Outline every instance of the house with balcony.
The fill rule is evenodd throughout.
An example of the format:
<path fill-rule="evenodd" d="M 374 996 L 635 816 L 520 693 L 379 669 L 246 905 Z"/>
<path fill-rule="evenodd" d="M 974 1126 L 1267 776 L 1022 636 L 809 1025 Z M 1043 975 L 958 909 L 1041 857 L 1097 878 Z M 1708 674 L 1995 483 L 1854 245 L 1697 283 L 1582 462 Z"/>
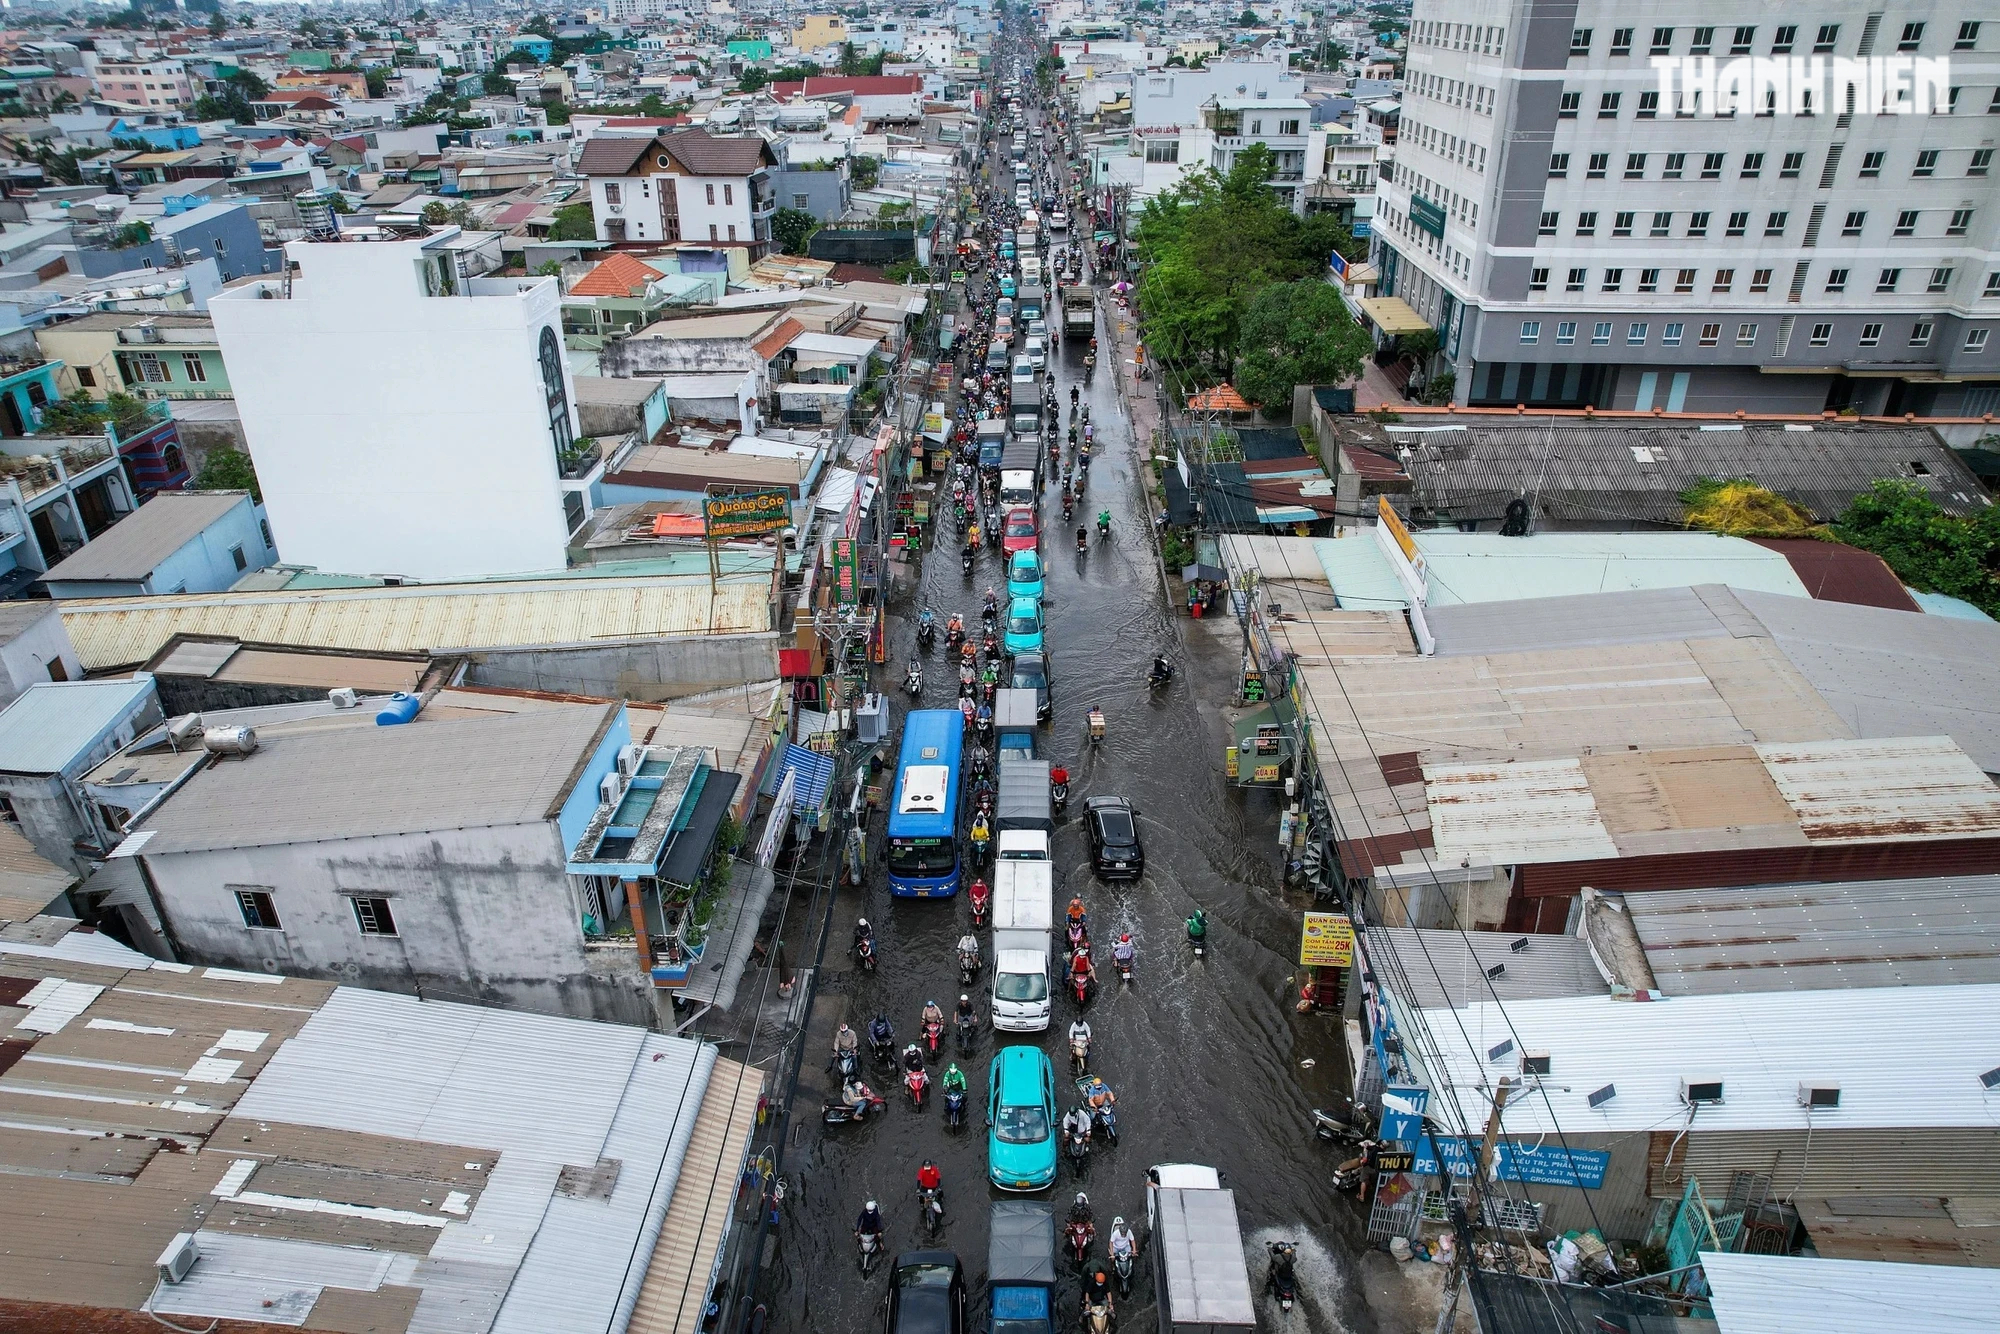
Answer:
<path fill-rule="evenodd" d="M 208 316 L 110 311 L 92 314 L 40 328 L 35 335 L 44 353 L 63 366 L 57 377 L 64 397 L 80 392 L 102 401 L 111 393 L 175 400 L 228 399 L 233 396 L 212 321 Z"/>
<path fill-rule="evenodd" d="M 229 588 L 248 571 L 265 568 L 275 560 L 258 508 L 248 491 L 162 492 L 45 573 L 43 580 L 52 599 L 115 597 L 214 592 Z"/>
<path fill-rule="evenodd" d="M 49 402 L 62 396 L 58 378 L 64 364 L 59 361 L 30 356 L 0 362 L 0 436 L 8 439 L 29 435 L 40 428 L 42 410 Z"/>
<path fill-rule="evenodd" d="M 778 206 L 770 175 L 777 162 L 768 143 L 759 135 L 717 136 L 697 127 L 649 137 L 598 136 L 585 143 L 578 169 L 589 178 L 597 239 L 615 244 L 691 241 L 742 247 L 753 262 L 771 249 L 770 221 Z"/>
<path fill-rule="evenodd" d="M 1253 97 L 1213 97 L 1201 107 L 1201 125 L 1212 134 L 1207 164 L 1224 177 L 1232 170 L 1240 153 L 1254 144 L 1262 144 L 1271 151 L 1276 168 L 1268 183 L 1283 203 L 1295 213 L 1303 212 L 1308 153 L 1312 142 L 1312 105 L 1301 98 L 1257 96 Z"/>

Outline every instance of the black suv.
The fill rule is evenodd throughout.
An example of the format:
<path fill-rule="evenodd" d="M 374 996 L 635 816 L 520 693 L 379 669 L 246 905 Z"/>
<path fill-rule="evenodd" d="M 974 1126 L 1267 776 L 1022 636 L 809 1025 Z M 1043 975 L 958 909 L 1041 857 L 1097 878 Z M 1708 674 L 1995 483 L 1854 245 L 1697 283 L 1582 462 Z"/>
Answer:
<path fill-rule="evenodd" d="M 1035 694 L 1038 719 L 1046 721 L 1051 716 L 1052 706 L 1049 665 L 1045 653 L 1025 652 L 1014 656 L 1013 667 L 1010 683 L 1013 688 L 1034 690 Z"/>
<path fill-rule="evenodd" d="M 965 1287 L 961 1265 L 956 1255 L 948 1251 L 918 1251 L 898 1255 L 893 1269 L 885 1316 L 885 1334 L 965 1334 Z"/>
<path fill-rule="evenodd" d="M 1144 856 L 1136 822 L 1136 813 L 1127 799 L 1115 796 L 1092 797 L 1086 803 L 1088 831 L 1092 856 L 1092 868 L 1098 879 L 1139 879 L 1144 874 Z"/>

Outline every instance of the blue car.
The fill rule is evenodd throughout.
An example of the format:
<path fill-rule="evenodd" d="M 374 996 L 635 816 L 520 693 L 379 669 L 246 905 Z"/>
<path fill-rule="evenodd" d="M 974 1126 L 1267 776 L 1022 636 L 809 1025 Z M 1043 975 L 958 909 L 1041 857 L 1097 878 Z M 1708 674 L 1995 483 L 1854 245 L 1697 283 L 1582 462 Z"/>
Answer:
<path fill-rule="evenodd" d="M 1043 622 L 1039 601 L 1031 597 L 1014 597 L 1008 607 L 1003 640 L 1005 650 L 1010 654 L 1042 652 L 1043 646 Z"/>
<path fill-rule="evenodd" d="M 1010 599 L 1029 598 L 1039 602 L 1044 592 L 1044 576 L 1038 552 L 1030 550 L 1012 552 L 1008 570 L 1008 592 Z"/>
<path fill-rule="evenodd" d="M 991 1061 L 989 1072 L 989 1180 L 1001 1190 L 1030 1191 L 1046 1188 L 1054 1181 L 1058 1159 L 1056 1090 L 1051 1062 L 1039 1048 L 1024 1045 L 1004 1047 Z"/>
<path fill-rule="evenodd" d="M 1003 296 L 1014 297 L 1017 293 L 1017 282 L 1013 276 L 1003 276 L 1000 281 L 1000 290 Z"/>

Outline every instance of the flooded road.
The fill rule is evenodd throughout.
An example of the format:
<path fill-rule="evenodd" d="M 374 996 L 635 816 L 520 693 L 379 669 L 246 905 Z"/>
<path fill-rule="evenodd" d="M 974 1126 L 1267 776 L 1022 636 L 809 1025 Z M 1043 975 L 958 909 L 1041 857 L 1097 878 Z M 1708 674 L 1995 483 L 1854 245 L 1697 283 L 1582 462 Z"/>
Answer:
<path fill-rule="evenodd" d="M 1087 491 L 1066 533 L 1055 488 L 1042 504 L 1054 710 L 1037 748 L 1072 771 L 1070 814 L 1055 838 L 1058 907 L 1080 892 L 1102 957 L 1118 931 L 1130 930 L 1139 950 L 1136 982 L 1122 991 L 1105 957 L 1102 988 L 1085 1011 L 1096 1038 L 1092 1065 L 1120 1095 L 1120 1145 L 1094 1148 L 1081 1181 L 1064 1164 L 1048 1197 L 1064 1207 L 1079 1188 L 1090 1193 L 1102 1241 L 1115 1214 L 1143 1233 L 1145 1168 L 1157 1162 L 1202 1162 L 1218 1168 L 1236 1193 L 1255 1288 L 1262 1289 L 1265 1240 L 1298 1239 L 1308 1296 L 1289 1317 L 1263 1298 L 1264 1328 L 1331 1332 L 1375 1328 L 1354 1288 L 1358 1213 L 1327 1181 L 1334 1155 L 1311 1138 L 1308 1112 L 1343 1084 L 1338 1018 L 1296 1014 L 1298 917 L 1308 900 L 1281 888 L 1277 796 L 1229 786 L 1221 769 L 1239 650 L 1234 621 L 1196 623 L 1170 612 L 1141 481 L 1146 466 L 1117 386 L 1132 370 L 1104 363 L 1082 393 L 1099 435 Z M 890 1254 L 934 1245 L 955 1250 L 966 1268 L 969 1327 L 984 1329 L 987 1206 L 985 1109 L 986 1065 L 1001 1044 L 1032 1042 L 1066 1070 L 1065 1030 L 1077 1008 L 1059 996 L 1048 1033 L 982 1037 L 968 1060 L 968 1125 L 948 1132 L 938 1099 L 916 1114 L 893 1072 L 877 1070 L 870 1081 L 891 1100 L 886 1115 L 857 1125 L 824 1127 L 816 1113 L 836 1083 L 823 1068 L 834 1027 L 844 1020 L 860 1032 L 879 1010 L 894 1023 L 899 1045 L 916 1036 L 927 999 L 950 1010 L 959 993 L 953 942 L 971 925 L 966 901 L 890 900 L 881 863 L 881 816 L 870 825 L 871 863 L 865 886 L 840 891 L 820 996 L 811 1021 L 786 1158 L 791 1182 L 775 1260 L 760 1291 L 774 1330 L 834 1333 L 880 1327 L 887 1274 L 860 1277 L 850 1230 L 864 1199 L 881 1202 Z M 894 690 L 913 648 L 915 607 L 960 611 L 976 626 L 980 591 L 1005 584 L 999 551 L 987 548 L 967 580 L 944 528 L 942 550 L 926 558 L 918 591 L 895 608 L 882 688 Z M 1080 814 L 1088 796 L 1125 795 L 1138 809 L 1149 874 L 1138 883 L 1101 884 L 1092 877 Z M 943 1169 L 948 1221 L 933 1244 L 919 1222 L 914 1173 L 926 1157 Z M 866 915 L 877 932 L 880 971 L 862 977 L 843 955 L 856 915 Z M 926 665 L 925 708 L 953 707 L 957 682 L 940 638 Z M 1143 1250 L 1139 1279 L 1118 1313 L 1124 1330 L 1146 1330 L 1157 1318 Z M 1066 427 L 1069 388 L 1083 381 L 1084 342 L 1051 349 Z M 1211 950 L 1202 961 L 1190 957 L 1183 922 L 1197 905 L 1209 913 Z M 1108 508 L 1114 535 L 1076 554 L 1073 528 Z M 1154 653 L 1165 653 L 1180 669 L 1169 688 L 1150 693 L 1144 675 Z M 1094 754 L 1084 742 L 1084 713 L 1094 704 L 1105 710 L 1108 738 Z M 1101 285 L 1099 339 L 1108 356 L 1114 308 Z M 988 968 L 969 990 L 984 1019 L 992 951 L 986 935 Z M 1063 1315 L 1075 1312 L 1077 1274 L 1064 1264 Z"/>

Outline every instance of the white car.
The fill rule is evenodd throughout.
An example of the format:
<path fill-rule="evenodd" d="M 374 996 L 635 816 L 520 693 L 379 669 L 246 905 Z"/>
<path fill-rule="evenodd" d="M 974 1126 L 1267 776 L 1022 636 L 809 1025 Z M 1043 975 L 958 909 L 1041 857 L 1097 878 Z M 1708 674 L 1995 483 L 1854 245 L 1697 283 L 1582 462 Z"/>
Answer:
<path fill-rule="evenodd" d="M 1014 382 L 1031 381 L 1035 378 L 1036 368 L 1027 352 L 1015 356 L 1012 367 L 1011 378 Z"/>
<path fill-rule="evenodd" d="M 1067 232 L 1069 220 L 1067 213 L 1061 210 L 1056 210 L 1051 212 L 1048 219 L 1048 226 L 1051 232 Z"/>
<path fill-rule="evenodd" d="M 1045 320 L 1039 318 L 1028 322 L 1027 329 L 1028 336 L 1035 340 L 1045 340 L 1047 336 L 1047 325 Z"/>
<path fill-rule="evenodd" d="M 1027 210 L 1033 204 L 1030 192 L 1026 185 L 1017 187 L 1014 199 L 1014 204 L 1017 209 Z"/>
<path fill-rule="evenodd" d="M 1046 367 L 1046 344 L 1042 336 L 1031 333 L 1025 343 L 1026 358 L 1033 369 L 1038 371 Z M 1042 323 L 1036 320 L 1036 324 Z"/>

